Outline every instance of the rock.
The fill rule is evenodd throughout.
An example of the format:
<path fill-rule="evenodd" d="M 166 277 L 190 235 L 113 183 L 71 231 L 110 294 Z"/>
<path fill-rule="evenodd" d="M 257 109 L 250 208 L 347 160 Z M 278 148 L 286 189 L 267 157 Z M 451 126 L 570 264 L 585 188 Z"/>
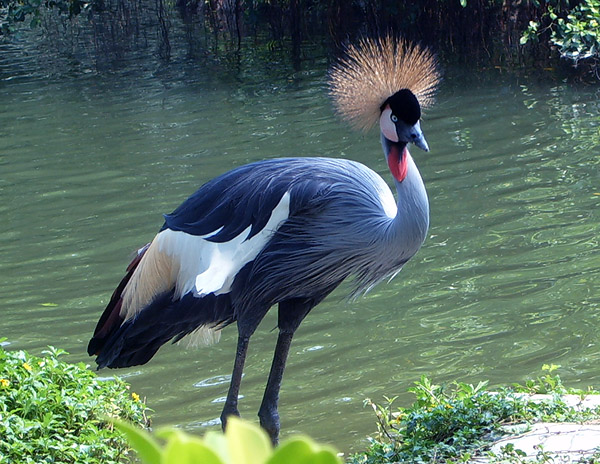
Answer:
<path fill-rule="evenodd" d="M 515 424 L 502 428 L 508 435 L 494 441 L 489 450 L 498 457 L 502 456 L 503 451 L 507 446 L 512 445 L 512 449 L 524 453 L 521 457 L 523 461 L 547 457 L 547 462 L 574 463 L 591 456 L 600 449 L 600 421 L 593 421 L 585 423 L 536 423 L 531 425 L 525 424 Z M 569 406 L 578 411 L 589 409 L 595 409 L 600 407 L 600 395 L 588 395 L 584 397 L 576 395 L 564 395 L 560 398 Z M 522 394 L 535 402 L 550 402 L 555 398 L 550 395 L 530 395 Z M 481 457 L 473 460 L 473 463 L 483 464 L 491 461 L 490 457 Z"/>
<path fill-rule="evenodd" d="M 600 424 L 549 423 L 538 423 L 533 425 L 529 431 L 520 435 L 506 437 L 497 441 L 492 445 L 491 451 L 498 456 L 507 445 L 512 444 L 515 450 L 520 450 L 526 454 L 525 459 L 533 459 L 543 454 L 553 458 L 554 462 L 569 463 L 577 462 L 581 459 L 591 457 L 600 445 Z"/>

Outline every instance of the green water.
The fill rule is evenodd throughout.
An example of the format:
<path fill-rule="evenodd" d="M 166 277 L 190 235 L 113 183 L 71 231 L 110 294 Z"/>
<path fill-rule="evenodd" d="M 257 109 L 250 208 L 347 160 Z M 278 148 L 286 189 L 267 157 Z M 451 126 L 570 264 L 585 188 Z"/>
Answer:
<path fill-rule="evenodd" d="M 404 391 L 424 373 L 437 382 L 490 380 L 493 386 L 522 380 L 538 372 L 543 362 L 563 365 L 559 372 L 569 386 L 599 385 L 600 377 L 600 252 L 600 105 L 598 88 L 487 73 L 459 75 L 448 70 L 435 107 L 426 113 L 422 125 L 430 145 L 430 153 L 411 150 L 426 182 L 431 204 L 431 230 L 422 250 L 389 285 L 381 285 L 364 298 L 347 303 L 342 287 L 311 313 L 297 333 L 281 392 L 282 436 L 302 432 L 347 451 L 365 446 L 364 437 L 376 429 L 371 412 L 363 407 L 363 399 L 398 395 L 404 405 L 411 399 Z M 361 160 L 389 179 L 376 132 L 360 136 L 335 119 L 324 89 L 326 58 L 315 58 L 295 71 L 283 61 L 273 64 L 239 63 L 235 70 L 183 61 L 165 67 L 154 63 L 133 63 L 113 72 L 50 70 L 13 47 L 3 47 L 0 54 L 0 275 L 0 336 L 8 337 L 8 349 L 28 349 L 37 354 L 48 344 L 69 350 L 68 360 L 90 362 L 85 349 L 97 319 L 135 250 L 151 239 L 162 223 L 161 213 L 170 212 L 203 182 L 235 166 L 259 159 L 281 156 L 333 156 Z M 198 433 L 215 426 L 225 397 L 235 349 L 236 330 L 230 326 L 217 346 L 196 350 L 166 345 L 148 365 L 100 375 L 123 374 L 154 411 L 154 425 L 174 424 Z M 270 314 L 253 337 L 242 386 L 241 413 L 255 421 L 275 342 L 275 314 Z"/>

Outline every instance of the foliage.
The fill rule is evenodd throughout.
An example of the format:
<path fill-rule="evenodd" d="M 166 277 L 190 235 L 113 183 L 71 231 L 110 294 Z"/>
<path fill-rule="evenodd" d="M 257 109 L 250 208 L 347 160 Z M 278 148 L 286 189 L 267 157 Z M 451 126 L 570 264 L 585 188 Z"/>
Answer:
<path fill-rule="evenodd" d="M 487 391 L 487 382 L 481 382 L 477 385 L 455 382 L 448 386 L 432 384 L 424 375 L 410 391 L 415 394 L 416 400 L 411 407 L 392 409 L 396 398 L 388 399 L 382 406 L 366 400 L 376 413 L 379 434 L 371 439 L 369 449 L 364 453 L 353 456 L 351 460 L 352 464 L 380 464 L 402 462 L 465 462 L 485 448 L 492 441 L 505 433 L 501 427 L 511 424 L 545 421 L 566 422 L 580 422 L 600 417 L 600 409 L 577 411 L 565 403 L 561 396 L 568 393 L 581 395 L 595 393 L 565 388 L 558 375 L 552 373 L 558 366 L 542 366 L 546 372 L 536 379 L 495 392 Z M 519 450 L 506 449 L 503 458 L 518 463 Z M 531 394 L 542 393 L 550 395 L 550 400 L 537 402 L 532 399 Z"/>
<path fill-rule="evenodd" d="M 582 60 L 596 65 L 599 60 L 599 0 L 527 0 L 520 2 L 493 0 L 420 0 L 416 2 L 400 2 L 393 0 L 245 0 L 0 0 L 0 34 L 9 35 L 20 22 L 37 27 L 45 17 L 52 17 L 53 21 L 65 22 L 84 13 L 90 21 L 74 24 L 74 34 L 78 36 L 82 29 L 95 35 L 90 42 L 100 50 L 107 48 L 117 49 L 141 31 L 140 24 L 156 29 L 162 58 L 169 58 L 174 15 L 179 15 L 183 21 L 189 47 L 198 43 L 215 53 L 222 50 L 239 52 L 243 43 L 255 48 L 260 41 L 273 51 L 291 43 L 291 57 L 298 62 L 301 55 L 300 44 L 310 40 L 340 46 L 358 35 L 375 35 L 390 31 L 431 46 L 443 56 L 472 63 L 475 58 L 500 64 L 522 62 L 526 55 L 547 55 L 542 58 L 549 61 L 548 43 L 557 47 L 562 55 L 578 63 Z M 50 28 L 59 35 L 69 29 Z M 255 39 L 245 41 L 246 36 Z"/>
<path fill-rule="evenodd" d="M 584 0 L 581 4 L 577 5 L 564 19 L 558 17 L 553 12 L 551 17 L 556 23 L 556 27 L 552 34 L 552 42 L 559 47 L 561 55 L 577 62 L 582 59 L 594 58 L 599 60 L 600 56 L 600 0 Z"/>
<path fill-rule="evenodd" d="M 128 445 L 106 418 L 122 418 L 146 426 L 145 407 L 137 394 L 129 392 L 129 387 L 121 380 L 102 381 L 83 364 L 69 364 L 57 359 L 66 352 L 53 348 L 44 351 L 44 357 L 32 356 L 23 351 L 9 352 L 0 347 L 0 438 L 0 462 L 21 464 L 51 462 L 87 464 L 96 463 L 108 464 L 121 462 L 128 453 Z"/>
<path fill-rule="evenodd" d="M 13 32 L 16 23 L 28 22 L 31 28 L 37 27 L 40 24 L 42 15 L 45 11 L 54 10 L 71 18 L 80 14 L 85 11 L 90 11 L 93 5 L 92 0 L 0 0 L 0 10 L 5 9 L 4 15 L 0 15 L 0 35 L 5 35 Z"/>
<path fill-rule="evenodd" d="M 524 44 L 536 40 L 540 34 L 550 31 L 550 42 L 557 47 L 562 57 L 570 59 L 577 65 L 582 59 L 591 61 L 597 74 L 600 57 L 600 0 L 584 0 L 571 9 L 564 10 L 548 1 L 546 13 L 542 16 L 542 21 L 530 21 L 528 28 L 524 32 L 520 42 Z M 543 22 L 547 24 L 542 28 Z"/>
<path fill-rule="evenodd" d="M 215 464 L 342 464 L 334 451 L 328 447 L 318 445 L 307 437 L 297 437 L 287 440 L 274 451 L 265 432 L 257 426 L 242 421 L 235 417 L 230 417 L 225 434 L 212 431 L 207 433 L 203 439 L 189 435 L 179 430 L 164 430 L 156 434 L 167 442 L 162 448 L 149 433 L 125 422 L 116 422 L 116 427 L 125 433 L 131 445 L 137 452 L 140 459 L 146 464 L 190 464 L 194 463 Z"/>

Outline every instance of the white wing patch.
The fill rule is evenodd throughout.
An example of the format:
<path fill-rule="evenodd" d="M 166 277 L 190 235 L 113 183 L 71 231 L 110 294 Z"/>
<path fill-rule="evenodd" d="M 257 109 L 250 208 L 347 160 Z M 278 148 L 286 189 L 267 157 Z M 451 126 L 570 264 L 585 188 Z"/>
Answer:
<path fill-rule="evenodd" d="M 204 236 L 194 236 L 180 231 L 164 230 L 159 235 L 159 251 L 179 260 L 179 271 L 177 277 L 174 298 L 179 298 L 190 292 L 199 297 L 212 293 L 217 295 L 229 292 L 236 275 L 246 264 L 253 260 L 265 246 L 282 222 L 289 218 L 290 195 L 287 191 L 272 212 L 268 222 L 262 230 L 248 240 L 251 225 L 230 241 L 221 243 L 205 240 L 219 231 L 212 232 Z"/>
<path fill-rule="evenodd" d="M 204 236 L 194 236 L 181 231 L 166 229 L 157 235 L 147 250 L 122 294 L 123 301 L 120 313 L 126 320 L 132 319 L 157 296 L 174 288 L 174 299 L 178 299 L 190 292 L 199 297 L 212 293 L 217 295 L 229 292 L 237 273 L 248 263 L 254 260 L 280 226 L 289 217 L 290 195 L 287 191 L 273 210 L 265 227 L 249 239 L 251 225 L 227 243 L 217 243 L 206 240 L 219 232 L 222 227 Z M 184 338 L 190 346 L 216 343 L 220 337 L 220 329 L 207 326 L 201 326 Z"/>
<path fill-rule="evenodd" d="M 240 269 L 258 255 L 278 228 L 289 216 L 290 195 L 287 191 L 273 211 L 265 227 L 251 238 L 247 239 L 250 232 L 250 226 L 229 242 L 217 243 L 205 240 L 219 232 L 220 228 L 204 236 L 194 236 L 181 231 L 165 229 L 155 237 L 122 294 L 123 302 L 120 315 L 128 320 L 134 317 L 157 296 L 174 288 L 174 300 L 190 292 L 197 296 L 202 296 L 210 293 L 219 294 L 227 293 Z M 200 328 L 195 338 L 208 341 L 217 334 L 206 333 Z"/>

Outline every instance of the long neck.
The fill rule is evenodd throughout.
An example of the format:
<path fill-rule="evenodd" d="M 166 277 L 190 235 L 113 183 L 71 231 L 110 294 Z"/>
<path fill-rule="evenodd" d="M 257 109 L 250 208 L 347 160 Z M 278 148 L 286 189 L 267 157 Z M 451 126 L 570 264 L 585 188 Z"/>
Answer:
<path fill-rule="evenodd" d="M 407 170 L 402 182 L 394 177 L 397 193 L 397 214 L 393 219 L 388 230 L 393 242 L 401 254 L 399 258 L 407 260 L 416 253 L 425 239 L 429 224 L 429 206 L 428 199 L 424 184 L 417 167 L 407 150 L 402 161 L 407 164 L 402 168 Z M 398 150 L 401 155 L 407 145 L 403 143 L 391 142 L 382 135 L 382 147 L 387 160 L 389 160 L 391 150 Z"/>

